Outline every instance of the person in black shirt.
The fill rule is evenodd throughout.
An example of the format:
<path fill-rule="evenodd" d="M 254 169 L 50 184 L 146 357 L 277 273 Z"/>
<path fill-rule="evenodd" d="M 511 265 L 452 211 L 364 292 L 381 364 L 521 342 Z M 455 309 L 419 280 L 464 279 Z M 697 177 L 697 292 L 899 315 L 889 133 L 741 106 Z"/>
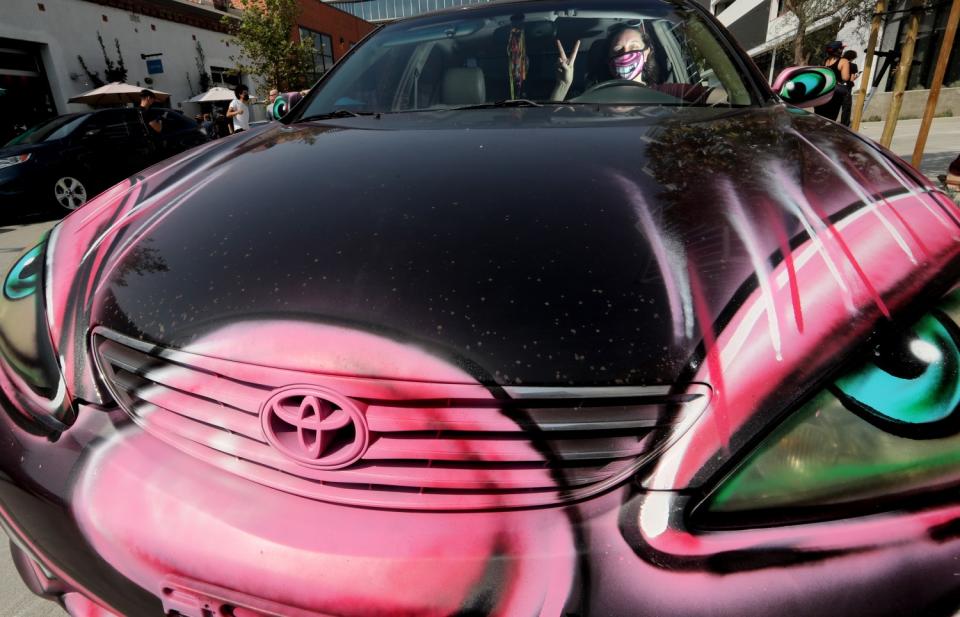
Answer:
<path fill-rule="evenodd" d="M 151 110 L 152 105 L 156 102 L 156 96 L 152 91 L 145 89 L 140 92 L 140 110 L 146 124 L 158 135 L 162 132 L 162 118 Z"/>
<path fill-rule="evenodd" d="M 845 94 L 850 93 L 847 85 L 851 78 L 849 61 L 842 56 L 844 45 L 839 41 L 831 41 L 825 47 L 826 58 L 823 65 L 834 73 L 836 80 L 836 85 L 831 100 L 824 104 L 814 108 L 816 113 L 836 122 Z"/>
<path fill-rule="evenodd" d="M 852 50 L 848 50 L 843 53 L 842 58 L 847 60 L 849 64 L 849 79 L 845 84 L 847 87 L 847 91 L 842 100 L 841 107 L 841 123 L 845 126 L 849 127 L 851 123 L 851 113 L 854 85 L 854 83 L 859 76 L 859 69 L 857 65 L 854 61 L 858 54 Z"/>
<path fill-rule="evenodd" d="M 201 128 L 211 140 L 217 138 L 217 136 L 214 122 L 210 113 L 204 113 L 202 116 Z"/>

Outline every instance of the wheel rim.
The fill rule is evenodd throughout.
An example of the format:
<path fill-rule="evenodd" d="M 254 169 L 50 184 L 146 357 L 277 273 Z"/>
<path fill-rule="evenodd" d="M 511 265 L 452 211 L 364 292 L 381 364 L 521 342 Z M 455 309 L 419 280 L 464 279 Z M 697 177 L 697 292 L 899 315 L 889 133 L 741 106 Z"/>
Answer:
<path fill-rule="evenodd" d="M 54 190 L 57 201 L 61 206 L 71 210 L 75 209 L 87 201 L 87 193 L 83 184 L 77 178 L 67 176 L 59 178 L 55 185 Z"/>

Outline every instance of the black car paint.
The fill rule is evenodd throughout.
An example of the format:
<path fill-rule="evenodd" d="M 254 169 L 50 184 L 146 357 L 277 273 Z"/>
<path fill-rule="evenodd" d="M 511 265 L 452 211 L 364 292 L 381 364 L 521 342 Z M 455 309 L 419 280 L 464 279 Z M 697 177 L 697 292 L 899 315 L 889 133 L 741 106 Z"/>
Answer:
<path fill-rule="evenodd" d="M 787 130 L 821 134 L 867 149 L 814 115 L 793 115 L 782 107 L 732 110 L 661 108 L 635 110 L 635 115 L 599 112 L 582 107 L 434 112 L 274 126 L 226 151 L 210 151 L 222 175 L 165 214 L 165 224 L 144 235 L 110 283 L 108 301 L 92 320 L 176 348 L 222 323 L 264 314 L 348 324 L 437 348 L 483 383 L 509 385 L 612 385 L 674 382 L 694 358 L 699 336 L 674 338 L 665 288 L 648 238 L 639 232 L 636 209 L 617 180 L 618 174 L 642 187 L 650 214 L 698 258 L 710 306 L 725 305 L 752 272 L 743 247 L 734 240 L 724 210 L 710 206 L 716 197 L 703 182 L 724 172 L 744 195 L 766 191 L 760 178 L 735 174 L 758 156 L 797 161 L 797 172 L 822 175 L 830 186 L 839 183 L 829 165 Z M 665 143 L 696 129 L 687 151 Z M 722 159 L 702 156 L 716 146 Z M 832 215 L 848 203 L 831 203 Z M 746 208 L 760 208 L 745 197 Z"/>
<path fill-rule="evenodd" d="M 89 319 L 173 348 L 227 321 L 266 314 L 353 324 L 441 351 L 486 384 L 604 384 L 673 382 L 698 359 L 697 336 L 673 341 L 666 326 L 644 326 L 668 315 L 663 282 L 615 174 L 636 182 L 651 199 L 647 208 L 699 254 L 710 307 L 722 307 L 750 286 L 751 269 L 740 245 L 730 241 L 727 220 L 703 207 L 713 198 L 706 180 L 725 175 L 748 195 L 761 195 L 763 187 L 743 171 L 763 154 L 791 163 L 790 169 L 835 186 L 837 170 L 790 131 L 862 153 L 873 147 L 817 118 L 774 105 L 750 110 L 662 109 L 635 115 L 560 108 L 457 112 L 280 125 L 214 147 L 153 180 L 149 190 L 160 192 L 175 176 L 200 169 L 222 173 L 188 201 L 169 208 L 164 225 L 136 237 L 136 247 L 106 281 L 107 299 Z M 94 555 L 69 515 L 69 473 L 58 486 L 17 465 L 17 456 L 54 461 L 65 470 L 79 465 L 100 424 L 123 421 L 121 412 L 87 415 L 88 424 L 55 445 L 32 441 L 3 430 L 3 469 L 20 469 L 13 482 L 2 482 L 0 502 L 17 511 L 22 530 L 86 589 L 128 615 L 159 611 L 158 602 Z M 544 372 L 540 346 L 558 344 L 578 353 L 548 358 L 557 371 Z M 924 590 L 927 598 L 945 589 L 944 576 Z M 894 586 L 877 579 L 871 589 L 893 595 Z M 839 216 L 850 202 L 830 202 L 829 214 Z M 890 614 L 911 603 L 877 605 Z M 949 559 L 938 557 L 939 572 L 949 568 Z M 922 583 L 918 569 L 910 580 Z M 723 312 L 711 316 L 722 324 Z"/>

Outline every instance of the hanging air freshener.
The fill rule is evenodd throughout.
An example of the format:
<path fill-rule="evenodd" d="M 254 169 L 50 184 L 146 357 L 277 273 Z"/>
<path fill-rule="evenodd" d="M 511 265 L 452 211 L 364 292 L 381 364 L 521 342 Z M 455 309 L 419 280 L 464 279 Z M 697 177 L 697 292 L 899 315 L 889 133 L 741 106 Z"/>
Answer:
<path fill-rule="evenodd" d="M 510 99 L 521 98 L 523 86 L 527 75 L 528 61 L 525 45 L 525 31 L 521 28 L 513 27 L 510 32 L 508 43 L 508 58 L 509 60 L 508 71 L 510 83 Z"/>

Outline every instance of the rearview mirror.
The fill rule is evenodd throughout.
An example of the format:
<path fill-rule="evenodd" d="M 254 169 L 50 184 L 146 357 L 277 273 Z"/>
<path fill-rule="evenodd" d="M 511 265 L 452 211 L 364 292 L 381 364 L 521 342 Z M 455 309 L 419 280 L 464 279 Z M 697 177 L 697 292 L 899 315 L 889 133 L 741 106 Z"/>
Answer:
<path fill-rule="evenodd" d="M 801 107 L 813 107 L 825 104 L 832 99 L 836 85 L 836 78 L 833 70 L 823 67 L 790 67 L 783 70 L 777 77 L 773 85 L 773 90 L 787 103 Z"/>

